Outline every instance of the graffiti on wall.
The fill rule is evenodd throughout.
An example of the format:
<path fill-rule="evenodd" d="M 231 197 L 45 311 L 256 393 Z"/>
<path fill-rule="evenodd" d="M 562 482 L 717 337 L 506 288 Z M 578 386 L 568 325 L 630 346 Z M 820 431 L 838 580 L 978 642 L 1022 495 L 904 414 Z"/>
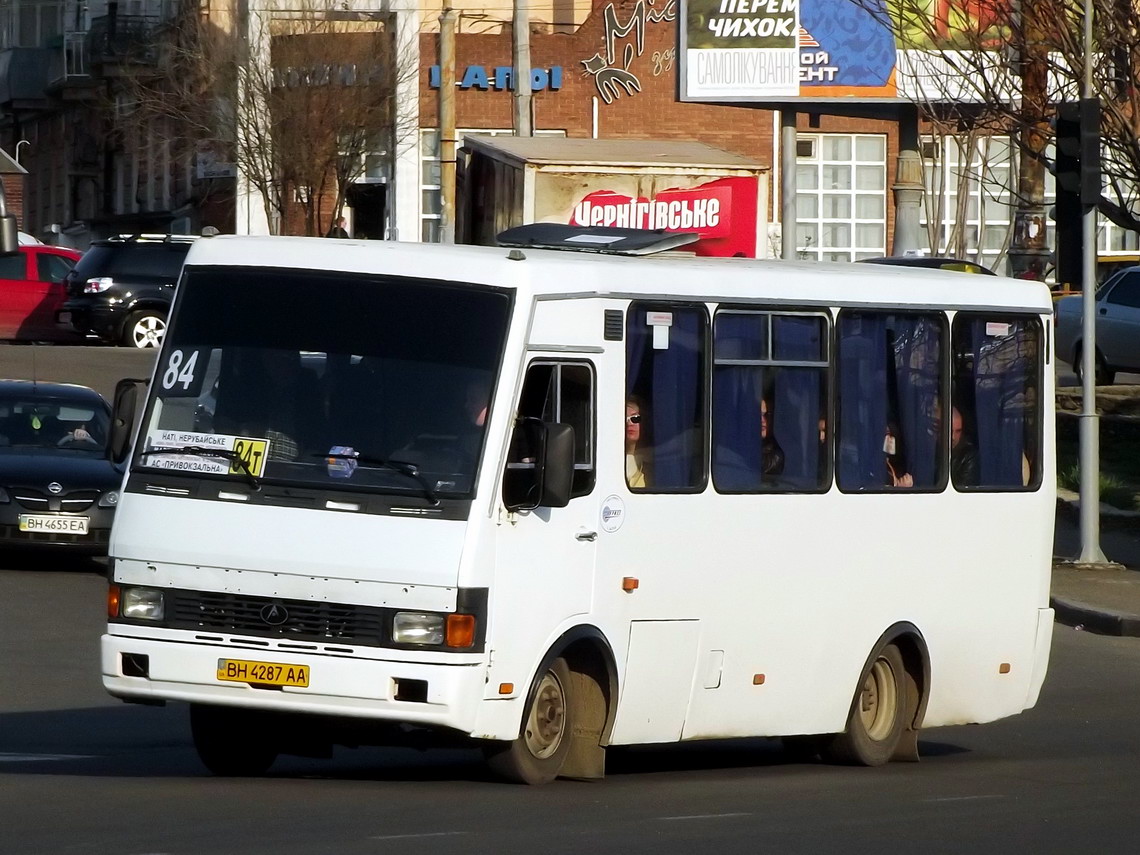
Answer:
<path fill-rule="evenodd" d="M 596 87 L 604 103 L 609 105 L 624 92 L 629 97 L 642 90 L 639 75 L 630 68 L 644 53 L 646 28 L 650 24 L 675 21 L 677 16 L 677 0 L 666 0 L 658 6 L 659 0 L 637 0 L 627 21 L 621 21 L 614 3 L 607 4 L 603 10 L 604 32 L 604 50 L 581 62 L 588 73 L 594 76 Z M 653 74 L 659 75 L 662 64 L 661 51 L 653 56 Z M 616 62 L 620 50 L 620 62 Z"/>

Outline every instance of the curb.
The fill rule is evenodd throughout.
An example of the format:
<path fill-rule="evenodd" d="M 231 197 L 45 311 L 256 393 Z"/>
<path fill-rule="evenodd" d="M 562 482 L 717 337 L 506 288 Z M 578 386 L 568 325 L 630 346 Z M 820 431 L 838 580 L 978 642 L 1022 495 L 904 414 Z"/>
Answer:
<path fill-rule="evenodd" d="M 1101 635 L 1124 637 L 1140 637 L 1140 616 L 1116 612 L 1097 608 L 1073 601 L 1050 597 L 1050 605 L 1054 609 L 1056 620 L 1064 625 Z"/>

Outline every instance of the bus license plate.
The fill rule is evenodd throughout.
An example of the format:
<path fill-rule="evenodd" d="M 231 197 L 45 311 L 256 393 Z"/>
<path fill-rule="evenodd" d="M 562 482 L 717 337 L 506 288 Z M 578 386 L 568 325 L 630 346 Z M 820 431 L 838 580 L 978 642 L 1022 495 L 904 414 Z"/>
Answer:
<path fill-rule="evenodd" d="M 31 515 L 25 514 L 18 517 L 18 529 L 23 532 L 41 532 L 71 534 L 85 535 L 89 533 L 89 517 L 69 517 L 45 515 Z"/>
<path fill-rule="evenodd" d="M 309 687 L 309 666 L 266 662 L 225 659 L 219 659 L 217 666 L 217 679 L 223 681 L 275 686 Z"/>

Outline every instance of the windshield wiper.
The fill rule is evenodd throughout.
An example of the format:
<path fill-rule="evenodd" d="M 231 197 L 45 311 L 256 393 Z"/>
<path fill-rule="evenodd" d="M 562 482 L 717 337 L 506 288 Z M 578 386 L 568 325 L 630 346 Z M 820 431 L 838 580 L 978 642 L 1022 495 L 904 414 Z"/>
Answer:
<path fill-rule="evenodd" d="M 254 473 L 248 462 L 235 450 L 207 448 L 191 445 L 166 448 L 158 447 L 151 447 L 140 452 L 140 457 L 165 454 L 211 457 L 224 459 L 236 464 L 241 471 L 245 474 L 251 486 L 256 490 L 260 489 L 260 481 Z"/>
<path fill-rule="evenodd" d="M 420 473 L 418 467 L 411 462 L 376 457 L 356 452 L 350 453 L 337 453 L 317 454 L 312 456 L 333 460 L 354 460 L 362 464 L 386 468 L 414 479 L 421 487 L 425 496 L 433 507 L 441 504 L 441 500 L 437 497 L 428 479 Z"/>

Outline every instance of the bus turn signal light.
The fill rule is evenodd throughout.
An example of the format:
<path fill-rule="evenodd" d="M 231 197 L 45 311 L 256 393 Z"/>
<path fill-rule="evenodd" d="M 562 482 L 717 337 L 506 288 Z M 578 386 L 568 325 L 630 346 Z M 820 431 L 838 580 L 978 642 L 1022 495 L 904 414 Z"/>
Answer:
<path fill-rule="evenodd" d="M 113 584 L 108 587 L 107 604 L 107 613 L 109 618 L 115 618 L 119 616 L 119 612 L 121 592 L 119 586 Z"/>
<path fill-rule="evenodd" d="M 514 687 L 513 683 L 501 683 L 498 688 L 498 693 L 501 695 L 511 695 L 514 691 Z"/>
<path fill-rule="evenodd" d="M 622 581 L 622 590 L 626 592 L 631 592 L 639 587 L 639 580 L 635 577 L 624 577 Z"/>
<path fill-rule="evenodd" d="M 1009 663 L 1001 663 L 999 666 L 999 674 L 1007 674 L 1011 672 L 1011 667 Z"/>
<path fill-rule="evenodd" d="M 455 648 L 469 648 L 475 645 L 475 616 L 466 614 L 449 614 L 447 618 L 446 625 L 445 642 L 448 647 Z"/>

